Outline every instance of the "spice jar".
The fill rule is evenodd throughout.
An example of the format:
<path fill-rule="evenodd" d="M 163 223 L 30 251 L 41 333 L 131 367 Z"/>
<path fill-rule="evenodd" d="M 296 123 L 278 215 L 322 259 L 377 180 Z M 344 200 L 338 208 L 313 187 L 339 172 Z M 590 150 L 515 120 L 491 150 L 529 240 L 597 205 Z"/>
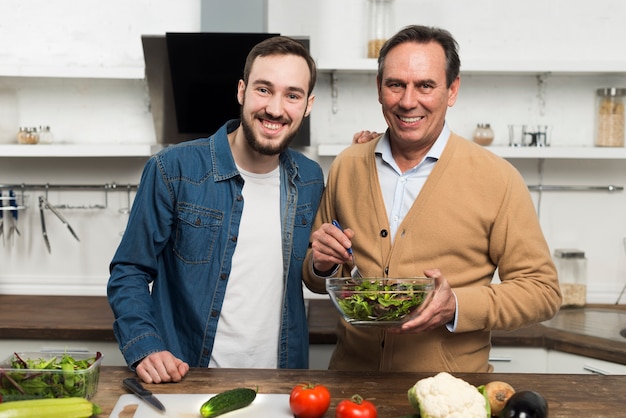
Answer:
<path fill-rule="evenodd" d="M 478 144 L 484 146 L 488 146 L 493 142 L 494 138 L 494 133 L 492 129 L 489 124 L 482 124 L 478 123 L 473 133 L 473 141 Z"/>
<path fill-rule="evenodd" d="M 19 144 L 39 144 L 39 136 L 36 128 L 26 127 L 21 127 L 17 135 L 17 139 Z"/>
<path fill-rule="evenodd" d="M 378 58 L 380 49 L 393 32 L 393 6 L 394 0 L 368 0 L 368 33 L 367 58 Z"/>
<path fill-rule="evenodd" d="M 562 301 L 562 306 L 584 306 L 586 303 L 587 260 L 583 251 L 576 249 L 556 249 L 554 253 L 554 259 L 558 274 L 560 286 L 563 298 Z"/>
<path fill-rule="evenodd" d="M 603 88 L 597 90 L 596 105 L 597 114 L 596 117 L 596 132 L 595 145 L 602 147 L 624 147 L 624 142 L 625 116 L 624 109 L 624 97 L 626 94 L 626 89 L 622 88 Z"/>
<path fill-rule="evenodd" d="M 40 126 L 39 129 L 39 143 L 42 144 L 52 144 L 54 140 L 54 137 L 51 131 L 49 126 Z"/>

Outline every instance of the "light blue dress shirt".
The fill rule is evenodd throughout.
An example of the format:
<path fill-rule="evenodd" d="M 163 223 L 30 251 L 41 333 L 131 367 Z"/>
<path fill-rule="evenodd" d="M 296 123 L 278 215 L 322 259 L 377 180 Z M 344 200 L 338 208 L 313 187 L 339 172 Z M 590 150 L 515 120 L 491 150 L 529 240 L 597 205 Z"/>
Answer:
<path fill-rule="evenodd" d="M 391 153 L 391 148 L 387 131 L 377 145 L 375 150 L 378 175 L 382 194 L 389 221 L 391 238 L 393 240 L 399 226 L 412 206 L 442 153 L 449 139 L 451 132 L 447 123 L 445 123 L 441 133 L 422 161 L 412 168 L 404 172 L 400 170 Z M 454 320 L 446 325 L 450 332 L 455 332 L 458 316 L 458 302 L 455 294 L 456 307 Z"/>

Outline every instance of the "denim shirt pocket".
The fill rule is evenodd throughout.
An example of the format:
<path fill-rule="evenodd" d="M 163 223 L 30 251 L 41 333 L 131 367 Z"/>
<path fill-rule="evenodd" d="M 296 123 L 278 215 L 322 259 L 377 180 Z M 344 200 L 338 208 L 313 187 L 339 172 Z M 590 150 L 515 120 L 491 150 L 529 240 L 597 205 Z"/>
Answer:
<path fill-rule="evenodd" d="M 224 219 L 224 213 L 218 210 L 185 203 L 180 203 L 178 208 L 177 219 L 176 233 L 174 245 L 174 251 L 178 258 L 187 263 L 205 263 L 210 260 Z"/>
<path fill-rule="evenodd" d="M 294 222 L 293 245 L 293 256 L 299 260 L 304 260 L 308 249 L 308 245 L 310 237 L 311 229 L 315 213 L 311 204 L 305 204 L 297 207 Z"/>

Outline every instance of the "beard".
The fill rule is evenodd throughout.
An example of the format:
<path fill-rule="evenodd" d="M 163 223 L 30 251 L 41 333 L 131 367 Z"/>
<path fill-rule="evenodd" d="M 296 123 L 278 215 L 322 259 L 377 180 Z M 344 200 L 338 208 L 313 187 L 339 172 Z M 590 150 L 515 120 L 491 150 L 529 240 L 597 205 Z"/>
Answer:
<path fill-rule="evenodd" d="M 240 119 L 243 132 L 246 141 L 249 147 L 260 154 L 271 156 L 283 153 L 289 146 L 297 134 L 300 128 L 302 121 L 294 131 L 290 133 L 277 143 L 265 144 L 260 142 L 255 134 L 251 124 L 244 118 L 243 111 L 243 104 L 240 111 Z M 271 121 L 275 120 L 267 115 L 263 115 L 263 118 Z"/>

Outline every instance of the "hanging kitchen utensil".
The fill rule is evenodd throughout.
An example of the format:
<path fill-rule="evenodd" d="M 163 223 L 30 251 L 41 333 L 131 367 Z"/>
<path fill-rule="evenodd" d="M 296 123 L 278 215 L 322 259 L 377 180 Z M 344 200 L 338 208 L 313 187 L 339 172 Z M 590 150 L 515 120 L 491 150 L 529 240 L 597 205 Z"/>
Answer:
<path fill-rule="evenodd" d="M 81 241 L 80 240 L 74 230 L 69 223 L 61 213 L 54 206 L 50 204 L 44 196 L 39 196 L 40 206 L 40 210 L 43 203 L 43 209 L 47 208 L 51 210 L 56 217 L 65 225 L 77 241 Z M 43 226 L 43 221 L 42 224 Z"/>
<path fill-rule="evenodd" d="M 2 241 L 4 246 L 4 240 L 5 236 L 4 231 L 4 221 L 3 217 L 4 211 L 4 206 L 3 193 L 1 189 L 0 192 L 0 238 Z"/>
<path fill-rule="evenodd" d="M 17 226 L 18 216 L 18 207 L 17 202 L 14 191 L 11 188 L 9 191 L 9 205 L 11 206 L 11 210 L 10 210 L 12 217 L 11 228 L 10 226 L 9 237 L 11 237 L 14 232 L 21 237 L 21 234 Z"/>
<path fill-rule="evenodd" d="M 45 222 L 45 218 L 44 213 L 45 205 L 44 200 L 46 199 L 42 196 L 39 196 L 39 206 L 41 225 L 42 233 L 48 252 L 51 253 L 51 248 L 48 237 Z"/>

